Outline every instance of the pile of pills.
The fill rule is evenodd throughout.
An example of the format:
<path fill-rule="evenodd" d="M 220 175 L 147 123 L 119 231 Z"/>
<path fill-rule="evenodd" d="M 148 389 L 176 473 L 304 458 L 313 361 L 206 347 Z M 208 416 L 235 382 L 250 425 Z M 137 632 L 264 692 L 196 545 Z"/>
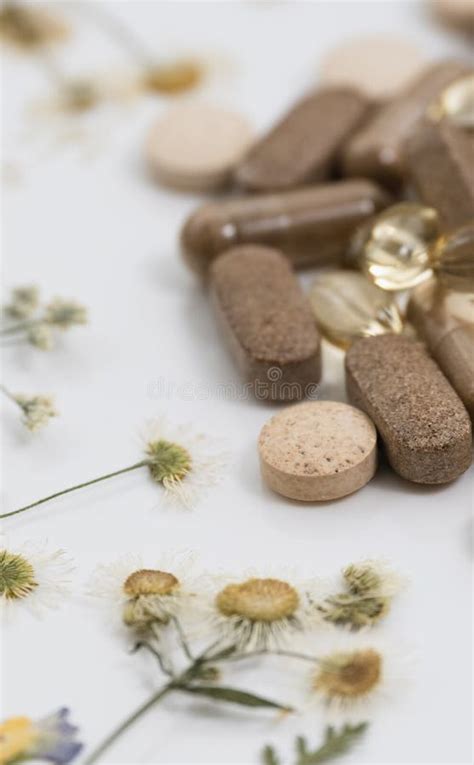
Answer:
<path fill-rule="evenodd" d="M 221 333 L 245 382 L 252 386 L 258 399 L 292 401 L 313 396 L 322 375 L 320 335 L 346 352 L 345 375 L 349 403 L 311 400 L 284 408 L 263 427 L 258 444 L 262 476 L 271 489 L 289 498 L 311 502 L 333 500 L 359 490 L 374 476 L 377 464 L 377 433 L 392 469 L 406 480 L 429 485 L 450 482 L 467 469 L 472 459 L 471 419 L 474 413 L 474 72 L 466 62 L 446 60 L 427 65 L 417 49 L 400 40 L 353 41 L 329 54 L 322 65 L 321 85 L 299 99 L 266 133 L 255 140 L 248 122 L 234 113 L 192 101 L 174 109 L 157 124 L 148 143 L 148 157 L 156 176 L 168 185 L 200 191 L 221 188 L 221 198 L 200 205 L 183 224 L 180 243 L 187 264 L 208 284 Z M 315 269 L 313 284 L 306 295 L 293 269 Z M 380 57 L 380 45 L 391 55 Z"/>

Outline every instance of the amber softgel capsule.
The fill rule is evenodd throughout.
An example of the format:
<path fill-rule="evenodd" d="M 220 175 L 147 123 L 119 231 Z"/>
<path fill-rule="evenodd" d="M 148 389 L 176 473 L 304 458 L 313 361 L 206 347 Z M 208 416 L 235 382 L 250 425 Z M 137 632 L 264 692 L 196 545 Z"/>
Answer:
<path fill-rule="evenodd" d="M 310 301 L 316 321 L 321 332 L 329 341 L 343 348 L 348 348 L 357 338 L 388 333 L 401 333 L 403 329 L 403 322 L 397 305 L 392 295 L 369 282 L 364 275 L 354 271 L 344 270 L 334 270 L 321 273 L 313 284 L 310 294 Z"/>
<path fill-rule="evenodd" d="M 378 286 L 385 290 L 393 291 L 407 289 L 413 287 L 429 278 L 432 273 L 432 261 L 430 252 L 440 236 L 440 224 L 439 217 L 435 209 L 419 204 L 406 202 L 388 208 L 376 217 L 354 235 L 348 257 Z"/>

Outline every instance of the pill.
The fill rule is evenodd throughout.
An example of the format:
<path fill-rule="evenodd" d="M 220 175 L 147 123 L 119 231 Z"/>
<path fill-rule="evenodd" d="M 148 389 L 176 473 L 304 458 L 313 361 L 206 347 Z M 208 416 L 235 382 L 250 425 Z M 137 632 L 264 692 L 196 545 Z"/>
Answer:
<path fill-rule="evenodd" d="M 339 269 L 323 271 L 314 282 L 310 294 L 310 301 L 317 324 L 323 336 L 331 342 L 343 348 L 349 347 L 357 338 L 390 332 L 399 333 L 403 331 L 403 324 L 397 304 L 392 296 L 368 281 L 364 275 L 355 271 Z"/>
<path fill-rule="evenodd" d="M 283 190 L 330 178 L 337 152 L 343 140 L 353 132 L 368 111 L 368 101 L 363 95 L 354 90 L 346 88 L 328 88 L 311 94 L 299 102 L 251 148 L 236 168 L 235 177 L 238 184 L 246 189 L 258 191 L 268 191 Z"/>
<path fill-rule="evenodd" d="M 432 250 L 431 257 L 437 278 L 446 287 L 456 290 L 474 293 L 474 221 L 444 234 L 438 238 Z M 474 315 L 472 318 L 474 323 Z"/>
<path fill-rule="evenodd" d="M 250 243 L 273 246 L 283 251 L 295 267 L 315 266 L 328 261 L 336 261 L 342 257 L 354 230 L 389 203 L 389 198 L 379 187 L 369 181 L 361 180 L 349 180 L 274 194 L 240 198 L 205 204 L 192 214 L 184 224 L 181 235 L 182 251 L 189 265 L 198 272 L 205 274 L 214 258 L 233 246 Z"/>
<path fill-rule="evenodd" d="M 474 5 L 472 0 L 432 0 L 434 9 L 440 20 L 450 27 L 468 35 L 474 35 Z"/>
<path fill-rule="evenodd" d="M 418 46 L 403 38 L 383 37 L 364 37 L 346 41 L 329 52 L 323 59 L 321 66 L 321 80 L 324 85 L 341 86 L 351 86 L 358 89 L 371 98 L 384 100 L 392 97 L 420 73 L 425 64 L 425 60 Z"/>
<path fill-rule="evenodd" d="M 404 177 L 403 143 L 413 131 L 414 127 L 429 106 L 439 95 L 444 88 L 458 78 L 471 72 L 465 64 L 454 61 L 443 61 L 430 67 L 417 77 L 414 82 L 395 98 L 379 108 L 369 120 L 346 143 L 341 152 L 341 165 L 346 175 L 371 177 L 393 186 L 400 184 Z"/>
<path fill-rule="evenodd" d="M 472 457 L 471 423 L 467 412 L 460 398 L 422 344 L 400 335 L 383 335 L 357 340 L 347 352 L 345 361 L 347 390 L 350 401 L 368 414 L 375 424 L 384 444 L 390 464 L 399 475 L 413 482 L 425 484 L 442 484 L 455 479 L 469 467 Z"/>
<path fill-rule="evenodd" d="M 421 338 L 426 344 L 431 354 L 435 359 L 463 402 L 471 417 L 474 421 L 474 283 L 472 293 L 464 292 L 460 293 L 445 288 L 438 280 L 433 279 L 412 291 L 407 309 L 407 316 Z"/>
<path fill-rule="evenodd" d="M 377 440 L 376 429 L 371 421 L 362 411 L 345 403 L 330 401 L 312 401 L 289 407 L 272 417 L 264 426 L 260 434 L 258 445 L 262 477 L 266 484 L 276 492 L 292 499 L 307 501 L 320 501 L 337 499 L 352 493 L 363 487 L 374 475 L 377 463 Z"/>
<path fill-rule="evenodd" d="M 448 228 L 460 226 L 474 219 L 474 133 L 458 127 L 445 118 L 438 122 L 427 118 L 419 123 L 416 130 L 404 145 L 405 160 L 408 168 L 408 174 L 417 194 L 424 204 L 435 207 L 439 212 L 443 225 Z"/>
<path fill-rule="evenodd" d="M 216 315 L 229 346 L 246 382 L 251 384 L 258 399 L 282 400 L 299 399 L 313 393 L 320 378 L 321 366 L 320 339 L 310 307 L 288 262 L 277 250 L 258 246 L 249 245 L 234 248 L 218 259 L 211 268 L 211 286 Z"/>
<path fill-rule="evenodd" d="M 390 207 L 383 211 L 354 235 L 348 255 L 371 281 L 383 289 L 393 291 L 408 289 L 430 277 L 432 273 L 431 251 L 440 236 L 440 222 L 436 209 L 412 202 L 404 202 Z"/>
<path fill-rule="evenodd" d="M 473 130 L 474 126 L 474 74 L 470 74 L 457 80 L 446 88 L 439 97 L 428 110 L 428 114 L 434 119 L 440 119 L 445 118 L 450 122 L 462 128 Z"/>
<path fill-rule="evenodd" d="M 249 123 L 240 114 L 209 104 L 191 101 L 171 108 L 154 126 L 149 136 L 146 149 L 148 163 L 153 173 L 160 182 L 177 188 L 204 191 L 219 187 L 229 181 L 233 167 L 240 159 L 250 144 L 253 133 Z"/>

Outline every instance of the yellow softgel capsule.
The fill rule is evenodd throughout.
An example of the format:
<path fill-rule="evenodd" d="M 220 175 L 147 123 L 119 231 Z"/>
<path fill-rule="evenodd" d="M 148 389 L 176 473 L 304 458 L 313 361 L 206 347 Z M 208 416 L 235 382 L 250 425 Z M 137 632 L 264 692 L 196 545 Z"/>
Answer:
<path fill-rule="evenodd" d="M 468 75 L 457 80 L 445 89 L 440 96 L 428 111 L 429 116 L 434 120 L 446 119 L 461 128 L 470 130 L 474 129 L 474 75 Z"/>
<path fill-rule="evenodd" d="M 362 230 L 357 232 L 352 242 L 350 256 L 366 276 L 382 289 L 392 291 L 408 289 L 428 279 L 432 274 L 430 251 L 440 234 L 439 216 L 435 209 L 416 203 L 407 202 L 392 206 L 384 211 Z"/>
<path fill-rule="evenodd" d="M 437 277 L 449 288 L 461 291 L 474 292 L 474 222 L 473 222 L 440 237 L 434 246 L 431 254 L 432 264 Z"/>
<path fill-rule="evenodd" d="M 313 284 L 310 295 L 311 306 L 317 323 L 323 335 L 331 342 L 343 348 L 348 348 L 357 338 L 390 333 L 402 333 L 403 323 L 396 303 L 393 297 L 370 282 L 360 273 L 347 270 L 331 270 L 321 274 Z"/>

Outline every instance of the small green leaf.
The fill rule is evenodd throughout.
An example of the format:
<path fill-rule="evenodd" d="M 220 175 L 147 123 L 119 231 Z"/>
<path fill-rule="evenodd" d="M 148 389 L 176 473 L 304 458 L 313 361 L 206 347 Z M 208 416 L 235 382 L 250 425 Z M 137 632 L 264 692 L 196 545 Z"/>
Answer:
<path fill-rule="evenodd" d="M 217 687 L 200 685 L 198 686 L 181 686 L 180 690 L 197 695 L 205 696 L 218 701 L 223 701 L 250 707 L 260 707 L 273 708 L 287 711 L 291 711 L 290 707 L 256 695 L 236 689 L 227 687 Z"/>
<path fill-rule="evenodd" d="M 262 751 L 261 757 L 262 765 L 280 765 L 280 762 L 277 756 L 276 752 L 272 746 L 266 746 Z"/>
<path fill-rule="evenodd" d="M 341 756 L 351 749 L 368 727 L 368 723 L 364 722 L 354 726 L 345 724 L 339 731 L 335 731 L 331 726 L 327 726 L 323 744 L 317 749 L 311 752 L 305 747 L 303 750 L 298 743 L 301 739 L 297 739 L 296 745 L 298 755 L 296 765 L 318 765 Z"/>

